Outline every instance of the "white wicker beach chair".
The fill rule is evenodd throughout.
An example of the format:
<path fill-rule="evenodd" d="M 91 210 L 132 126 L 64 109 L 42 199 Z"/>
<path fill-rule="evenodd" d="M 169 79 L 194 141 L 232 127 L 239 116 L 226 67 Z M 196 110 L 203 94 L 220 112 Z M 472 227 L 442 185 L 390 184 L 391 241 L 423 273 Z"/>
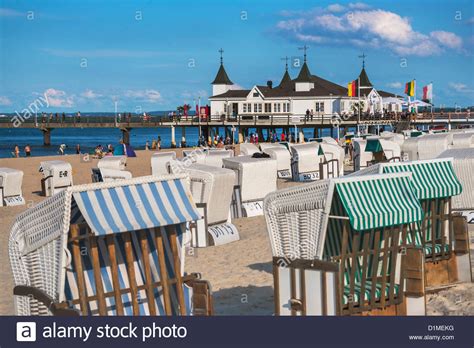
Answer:
<path fill-rule="evenodd" d="M 260 152 L 259 148 L 254 144 L 250 143 L 242 143 L 240 144 L 239 145 L 240 151 L 240 155 L 247 156 L 251 156 L 255 153 Z"/>
<path fill-rule="evenodd" d="M 470 148 L 474 147 L 474 133 L 455 133 L 454 135 L 453 133 L 452 145 L 450 145 L 450 148 L 458 149 L 459 148 Z"/>
<path fill-rule="evenodd" d="M 224 168 L 232 169 L 236 173 L 236 178 L 233 198 L 232 217 L 240 217 L 245 216 L 249 217 L 263 214 L 263 199 L 269 193 L 277 190 L 277 161 L 270 158 L 254 158 L 250 156 L 238 156 L 230 158 L 223 158 Z"/>
<path fill-rule="evenodd" d="M 408 248 L 405 243 L 408 226 L 421 220 L 423 213 L 412 189 L 409 174 L 397 175 L 390 174 L 350 178 L 341 178 L 326 180 L 274 192 L 266 197 L 264 203 L 265 216 L 273 254 L 273 265 L 275 300 L 275 314 L 280 315 L 349 315 L 356 314 L 385 315 L 424 314 L 424 294 L 414 298 L 408 291 L 415 292 L 419 286 L 424 286 L 417 279 L 420 275 L 420 265 L 412 262 L 417 249 Z"/>
<path fill-rule="evenodd" d="M 152 175 L 156 176 L 165 175 L 169 174 L 169 165 L 168 163 L 172 160 L 176 160 L 176 153 L 172 151 L 170 152 L 157 152 L 152 155 L 151 160 Z"/>
<path fill-rule="evenodd" d="M 320 170 L 321 178 L 329 178 L 338 177 L 344 175 L 344 160 L 345 156 L 344 149 L 340 146 L 336 144 L 324 141 L 319 144 L 324 160 L 321 165 L 322 168 Z"/>
<path fill-rule="evenodd" d="M 357 171 L 361 169 L 366 167 L 372 163 L 373 159 L 373 153 L 365 150 L 367 143 L 366 139 L 358 138 L 352 138 L 353 150 L 353 155 L 354 171 Z"/>
<path fill-rule="evenodd" d="M 51 196 L 68 187 L 73 185 L 72 172 L 72 166 L 68 162 L 57 160 L 50 161 L 41 161 L 39 171 L 43 173 L 43 178 L 41 181 L 42 192 L 44 196 Z"/>
<path fill-rule="evenodd" d="M 421 160 L 429 159 L 433 159 L 440 155 L 443 151 L 447 150 L 450 143 L 452 143 L 452 134 L 448 133 L 441 134 L 430 134 L 418 138 L 418 159 Z"/>
<path fill-rule="evenodd" d="M 419 138 L 415 137 L 413 138 L 409 138 L 405 139 L 405 140 L 401 146 L 401 157 L 403 161 L 409 161 L 418 160 L 418 142 Z"/>
<path fill-rule="evenodd" d="M 223 164 L 222 159 L 224 158 L 228 158 L 233 157 L 233 151 L 231 150 L 213 150 L 211 151 L 207 151 L 204 160 L 204 164 L 209 166 L 222 168 Z"/>
<path fill-rule="evenodd" d="M 235 181 L 235 174 L 233 170 L 195 163 L 186 167 L 184 166 L 179 169 L 190 177 L 191 185 L 191 191 L 198 210 L 204 218 L 196 223 L 191 230 L 192 234 L 192 243 L 194 247 L 203 247 L 226 244 L 240 239 L 237 228 L 230 221 L 230 211 Z"/>
<path fill-rule="evenodd" d="M 26 203 L 22 195 L 22 191 L 23 171 L 18 170 L 10 168 L 0 167 L 0 207 L 5 205 L 7 206 L 11 206 L 22 205 Z"/>
<path fill-rule="evenodd" d="M 283 148 L 287 149 L 288 148 L 284 145 L 279 143 L 260 143 L 259 145 L 261 152 L 263 152 L 265 153 L 267 149 L 274 148 Z"/>
<path fill-rule="evenodd" d="M 361 176 L 376 173 L 411 173 L 415 193 L 424 211 L 423 221 L 412 228 L 407 236 L 407 242 L 422 251 L 426 270 L 425 279 L 427 287 L 435 288 L 460 281 L 471 281 L 469 246 L 469 239 L 466 226 L 461 218 L 453 213 L 453 200 L 464 190 L 453 168 L 453 158 L 442 158 L 442 159 L 424 160 L 394 163 L 380 163 L 350 175 L 352 176 Z"/>
<path fill-rule="evenodd" d="M 303 144 L 298 144 L 292 145 L 290 149 L 292 157 L 292 175 L 293 181 L 312 181 L 320 179 L 320 164 L 323 160 L 323 158 L 319 152 L 319 143 L 315 142 Z"/>
<path fill-rule="evenodd" d="M 92 182 L 108 182 L 118 180 L 124 180 L 132 178 L 132 173 L 125 170 L 126 166 L 127 156 L 106 156 L 98 161 L 98 168 L 92 168 Z"/>
<path fill-rule="evenodd" d="M 208 282 L 198 280 L 197 274 L 184 275 L 184 247 L 190 239 L 186 224 L 201 218 L 189 193 L 186 175 L 157 177 L 152 176 L 112 182 L 72 186 L 47 199 L 18 216 L 12 228 L 9 241 L 9 252 L 14 281 L 16 315 L 165 315 L 212 314 L 212 304 Z"/>
<path fill-rule="evenodd" d="M 292 177 L 291 172 L 291 155 L 287 148 L 283 144 L 278 146 L 273 146 L 265 147 L 262 151 L 270 156 L 270 158 L 277 160 L 277 174 L 278 178 L 287 179 Z"/>

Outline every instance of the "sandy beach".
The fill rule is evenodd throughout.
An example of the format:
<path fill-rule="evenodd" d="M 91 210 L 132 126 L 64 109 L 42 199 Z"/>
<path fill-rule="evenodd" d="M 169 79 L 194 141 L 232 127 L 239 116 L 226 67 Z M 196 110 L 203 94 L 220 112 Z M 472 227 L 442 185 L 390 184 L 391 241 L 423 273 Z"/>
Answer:
<path fill-rule="evenodd" d="M 273 278 L 271 272 L 271 251 L 266 229 L 264 217 L 259 217 L 239 219 L 233 221 L 241 233 L 241 240 L 224 246 L 195 249 L 187 255 L 185 267 L 187 272 L 198 272 L 202 274 L 202 278 L 210 281 L 213 289 L 216 315 L 273 315 Z M 58 159 L 58 157 L 33 157 L 16 159 L 0 159 L 0 167 L 9 167 L 24 170 L 23 194 L 27 204 L 23 206 L 0 208 L 0 315 L 14 315 L 12 290 L 13 284 L 8 256 L 8 241 L 11 225 L 16 215 L 44 199 L 39 193 L 41 175 L 38 171 L 40 161 L 45 160 Z M 474 283 L 457 285 L 427 296 L 428 315 L 474 315 Z M 92 159 L 86 163 L 79 155 L 69 155 L 60 158 L 71 163 L 73 170 L 73 179 L 75 184 L 91 183 L 91 169 L 97 165 L 97 160 Z M 127 166 L 134 176 L 151 175 L 150 160 L 153 151 L 137 151 L 138 157 L 128 159 Z M 471 253 L 474 260 L 474 230 L 470 229 Z M 280 180 L 277 187 L 281 188 L 297 184 Z M 177 155 L 181 157 L 181 150 L 177 149 Z"/>

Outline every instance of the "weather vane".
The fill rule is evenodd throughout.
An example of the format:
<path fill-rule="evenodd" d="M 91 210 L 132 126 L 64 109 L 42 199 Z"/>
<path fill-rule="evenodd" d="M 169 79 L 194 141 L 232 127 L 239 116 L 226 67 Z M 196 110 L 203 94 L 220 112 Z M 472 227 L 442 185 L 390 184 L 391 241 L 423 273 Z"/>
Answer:
<path fill-rule="evenodd" d="M 288 60 L 289 60 L 288 56 L 284 56 L 286 57 L 281 58 L 281 60 L 285 60 L 285 68 L 287 72 L 288 70 Z"/>
<path fill-rule="evenodd" d="M 307 49 L 309 49 L 309 48 L 306 44 L 302 47 L 297 48 L 300 50 L 303 50 L 304 52 L 304 62 L 306 62 L 307 53 Z"/>
<path fill-rule="evenodd" d="M 365 68 L 365 59 L 367 56 L 365 54 L 364 52 L 363 54 L 357 57 L 362 58 L 363 68 Z"/>
<path fill-rule="evenodd" d="M 220 60 L 222 66 L 223 63 L 223 55 L 224 51 L 221 47 L 218 52 L 220 53 Z"/>

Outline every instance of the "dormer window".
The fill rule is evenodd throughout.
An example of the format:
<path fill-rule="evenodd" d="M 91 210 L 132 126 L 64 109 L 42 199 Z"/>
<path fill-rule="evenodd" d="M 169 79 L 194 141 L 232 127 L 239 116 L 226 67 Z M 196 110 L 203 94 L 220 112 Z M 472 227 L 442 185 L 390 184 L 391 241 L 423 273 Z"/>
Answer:
<path fill-rule="evenodd" d="M 258 92 L 254 92 L 253 95 L 253 97 L 259 97 L 259 93 Z"/>

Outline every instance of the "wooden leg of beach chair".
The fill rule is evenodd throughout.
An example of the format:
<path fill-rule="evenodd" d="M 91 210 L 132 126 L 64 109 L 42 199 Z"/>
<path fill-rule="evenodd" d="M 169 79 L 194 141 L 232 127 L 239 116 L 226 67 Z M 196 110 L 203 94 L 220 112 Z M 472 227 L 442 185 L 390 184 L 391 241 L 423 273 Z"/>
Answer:
<path fill-rule="evenodd" d="M 155 241 L 157 250 L 158 257 L 160 278 L 163 290 L 164 306 L 166 315 L 172 315 L 172 314 L 169 283 L 168 274 L 166 266 L 163 241 L 162 233 L 160 228 L 154 228 L 155 237 Z"/>
<path fill-rule="evenodd" d="M 400 233 L 400 229 L 401 228 L 397 227 L 394 232 L 391 239 L 390 254 L 390 262 L 389 275 L 388 275 L 390 283 L 388 296 L 390 304 L 394 305 L 395 299 L 395 287 L 397 267 L 398 253 L 399 249 Z"/>
<path fill-rule="evenodd" d="M 120 293 L 121 286 L 120 288 L 119 275 L 117 261 L 115 246 L 115 240 L 114 235 L 107 235 L 106 239 L 109 256 L 110 265 L 112 277 L 112 282 L 114 294 L 116 310 L 117 315 L 121 316 L 124 315 L 124 311 L 121 292 Z"/>
<path fill-rule="evenodd" d="M 74 265 L 76 271 L 77 277 L 77 282 L 81 312 L 84 315 L 88 315 L 87 291 L 86 293 L 85 280 L 83 270 L 82 258 L 79 241 L 78 239 L 79 235 L 79 226 L 75 224 L 70 225 L 70 232 L 72 240 L 72 250 Z"/>
<path fill-rule="evenodd" d="M 436 208 L 435 199 L 431 200 L 431 228 L 430 228 L 432 252 L 432 261 L 434 262 L 436 259 L 436 252 L 435 247 L 436 243 Z"/>
<path fill-rule="evenodd" d="M 172 251 L 174 264 L 175 273 L 176 281 L 177 294 L 178 298 L 180 313 L 182 315 L 186 315 L 186 309 L 185 305 L 184 294 L 183 283 L 181 275 L 181 267 L 178 250 L 177 241 L 177 235 L 175 227 L 168 227 L 170 235 L 170 243 Z"/>
<path fill-rule="evenodd" d="M 369 247 L 369 242 L 372 238 L 371 237 L 373 234 L 373 230 L 364 233 L 363 242 L 363 250 L 362 248 L 363 254 L 362 266 L 361 281 L 361 294 L 365 294 L 366 288 L 367 269 L 368 267 L 369 262 L 369 258 L 371 254 L 371 251 Z M 366 308 L 366 301 L 362 301 L 361 304 L 361 309 L 363 312 Z"/>
<path fill-rule="evenodd" d="M 350 289 L 350 294 L 352 298 L 352 301 L 349 301 L 349 310 L 352 314 L 354 310 L 355 294 L 355 290 L 356 274 L 359 270 L 358 263 L 359 262 L 358 257 L 359 235 L 359 233 L 355 233 L 353 237 L 352 245 L 351 260 Z M 359 305 L 365 301 L 365 294 L 360 293 L 358 301 Z"/>
<path fill-rule="evenodd" d="M 144 267 L 145 279 L 145 285 L 147 297 L 149 311 L 150 315 L 155 316 L 156 314 L 155 297 L 154 299 L 153 282 L 151 273 L 151 269 L 149 257 L 150 254 L 147 236 L 147 232 L 144 230 L 140 230 L 140 241 L 142 252 L 142 259 Z"/>
<path fill-rule="evenodd" d="M 376 295 L 377 273 L 379 261 L 380 249 L 380 242 L 384 236 L 384 229 L 375 231 L 374 249 L 374 253 L 372 262 L 371 273 L 371 289 L 370 302 L 371 304 L 370 306 L 373 310 L 376 306 Z"/>
<path fill-rule="evenodd" d="M 393 225 L 390 229 L 387 234 L 386 232 L 384 237 L 383 254 L 382 262 L 381 277 L 380 300 L 381 309 L 384 309 L 386 304 L 386 293 L 387 275 L 387 271 L 389 255 L 389 250 L 393 233 Z"/>
<path fill-rule="evenodd" d="M 88 239 L 90 244 L 90 249 L 92 260 L 92 264 L 95 284 L 96 290 L 97 301 L 98 303 L 99 315 L 103 316 L 107 314 L 107 309 L 102 280 L 100 263 L 96 237 L 91 235 Z M 90 231 L 88 227 L 87 233 L 88 231 L 88 235 Z"/>
<path fill-rule="evenodd" d="M 348 229 L 345 221 L 342 225 L 343 225 L 341 251 L 340 268 L 339 275 L 340 279 L 339 284 L 339 290 L 340 296 L 339 300 L 340 302 L 341 314 L 344 307 L 343 301 L 343 297 L 345 293 L 345 281 L 346 267 L 346 263 L 348 248 Z M 350 294 L 348 301 L 353 301 L 353 294 Z"/>
<path fill-rule="evenodd" d="M 135 267 L 134 264 L 133 249 L 131 240 L 130 231 L 123 234 L 125 250 L 127 267 L 129 284 L 132 303 L 133 315 L 136 316 L 140 314 L 139 310 L 138 297 L 138 293 L 136 281 Z"/>
<path fill-rule="evenodd" d="M 188 283 L 193 288 L 193 316 L 204 316 L 213 315 L 214 311 L 213 308 L 213 304 L 210 286 L 209 282 L 204 280 L 198 279 L 194 279 Z"/>

